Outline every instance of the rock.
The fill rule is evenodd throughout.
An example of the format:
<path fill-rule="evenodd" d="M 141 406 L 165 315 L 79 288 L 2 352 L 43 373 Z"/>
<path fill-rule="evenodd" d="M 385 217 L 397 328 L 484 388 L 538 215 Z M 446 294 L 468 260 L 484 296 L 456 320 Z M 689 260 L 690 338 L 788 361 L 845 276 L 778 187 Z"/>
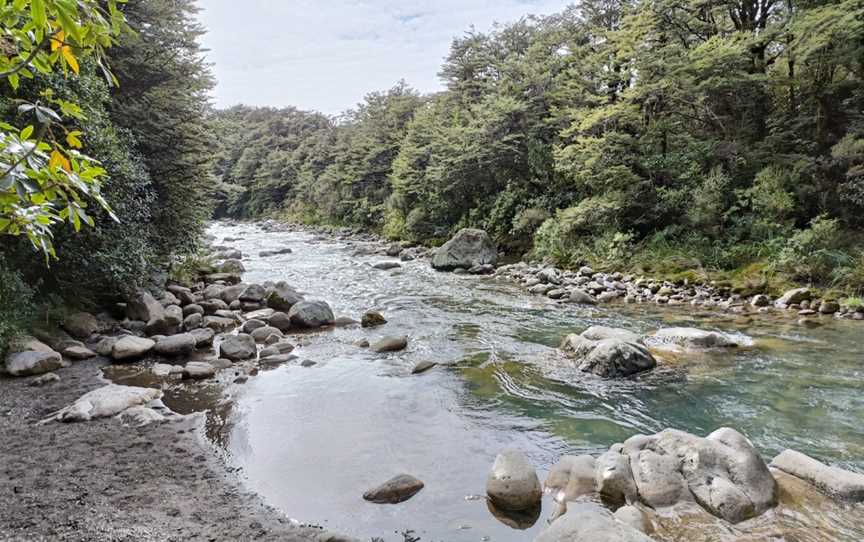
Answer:
<path fill-rule="evenodd" d="M 63 327 L 67 331 L 74 337 L 80 339 L 87 339 L 100 329 L 100 324 L 97 318 L 92 314 L 85 312 L 76 312 L 64 318 Z"/>
<path fill-rule="evenodd" d="M 234 366 L 234 363 L 230 360 L 222 358 L 218 358 L 219 359 L 212 360 L 207 362 L 214 367 L 217 371 L 220 370 L 228 369 Z"/>
<path fill-rule="evenodd" d="M 272 327 L 284 332 L 291 328 L 291 322 L 290 318 L 287 313 L 281 312 L 274 312 L 267 320 L 267 324 Z"/>
<path fill-rule="evenodd" d="M 611 450 L 598 457 L 596 461 L 595 480 L 597 490 L 604 499 L 617 505 L 634 502 L 637 498 L 637 489 L 628 456 Z"/>
<path fill-rule="evenodd" d="M 293 252 L 291 248 L 282 248 L 282 249 L 259 251 L 259 257 L 265 258 L 268 257 L 280 255 L 289 254 Z"/>
<path fill-rule="evenodd" d="M 261 320 L 255 319 L 250 319 L 245 322 L 241 328 L 244 333 L 250 334 L 254 331 L 261 328 L 267 327 L 267 323 Z"/>
<path fill-rule="evenodd" d="M 361 323 L 350 317 L 346 316 L 340 316 L 335 318 L 334 323 L 335 327 L 346 327 L 355 326 Z"/>
<path fill-rule="evenodd" d="M 753 297 L 751 301 L 751 306 L 756 307 L 766 307 L 771 305 L 771 299 L 766 295 L 762 294 L 758 294 Z"/>
<path fill-rule="evenodd" d="M 6 362 L 6 372 L 13 376 L 33 376 L 57 370 L 63 367 L 61 355 L 56 351 L 45 352 L 30 350 L 31 351 L 13 352 L 7 355 Z"/>
<path fill-rule="evenodd" d="M 487 494 L 495 506 L 504 510 L 527 510 L 539 505 L 541 498 L 541 488 L 536 472 L 522 452 L 515 450 L 506 450 L 497 456 L 487 480 Z"/>
<path fill-rule="evenodd" d="M 43 423 L 50 421 L 71 422 L 89 421 L 95 419 L 114 416 L 130 408 L 145 405 L 162 397 L 162 391 L 157 389 L 123 386 L 111 384 L 86 393 L 72 404 L 62 409 L 42 422 Z"/>
<path fill-rule="evenodd" d="M 195 303 L 195 298 L 190 288 L 181 285 L 171 284 L 166 287 L 166 289 L 175 296 L 181 305 L 185 306 Z"/>
<path fill-rule="evenodd" d="M 213 315 L 219 311 L 229 310 L 228 304 L 221 299 L 215 298 L 213 299 L 205 300 L 200 302 L 199 305 L 203 308 L 205 315 Z"/>
<path fill-rule="evenodd" d="M 297 361 L 299 359 L 298 356 L 291 354 L 281 354 L 267 357 L 260 360 L 260 365 L 266 365 L 270 366 Z"/>
<path fill-rule="evenodd" d="M 535 538 L 534 542 L 653 542 L 647 535 L 616 519 L 612 513 L 599 505 L 591 503 L 576 503 L 568 506 L 565 514 L 553 521 L 549 527 Z"/>
<path fill-rule="evenodd" d="M 252 284 L 247 286 L 239 296 L 239 301 L 244 302 L 259 303 L 264 301 L 267 296 L 267 292 L 265 288 L 258 284 Z"/>
<path fill-rule="evenodd" d="M 425 372 L 437 366 L 437 363 L 429 361 L 424 361 L 417 363 L 414 367 L 411 372 L 413 374 L 420 374 Z"/>
<path fill-rule="evenodd" d="M 362 338 L 364 339 L 359 339 L 353 342 L 352 344 L 360 348 L 368 348 L 370 345 L 370 341 L 369 343 L 368 339 Z"/>
<path fill-rule="evenodd" d="M 278 311 L 289 311 L 297 303 L 303 300 L 303 296 L 286 282 L 282 281 L 276 283 L 267 298 L 267 306 Z"/>
<path fill-rule="evenodd" d="M 165 307 L 175 305 L 179 306 L 181 303 L 179 299 L 175 295 L 169 291 L 165 291 L 167 292 L 163 292 L 163 296 L 159 300 L 161 304 Z"/>
<path fill-rule="evenodd" d="M 31 336 L 19 336 L 11 341 L 9 348 L 9 352 L 16 352 L 33 351 L 47 353 L 54 353 L 55 351 L 51 346 Z M 59 347 L 61 342 L 65 342 L 65 340 L 53 340 L 52 343 Z"/>
<path fill-rule="evenodd" d="M 192 313 L 184 319 L 183 324 L 183 329 L 189 331 L 201 328 L 203 324 L 204 319 L 202 315 L 197 313 Z"/>
<path fill-rule="evenodd" d="M 256 343 L 263 343 L 268 340 L 268 338 L 272 336 L 276 336 L 278 341 L 283 336 L 281 331 L 273 327 L 269 326 L 265 326 L 256 329 L 251 332 L 251 337 L 252 336 Z"/>
<path fill-rule="evenodd" d="M 113 348 L 119 337 L 104 337 L 95 345 L 94 350 L 97 353 L 102 356 L 112 356 Z"/>
<path fill-rule="evenodd" d="M 216 265 L 216 269 L 219 274 L 240 274 L 245 272 L 245 267 L 239 258 L 228 258 L 220 264 Z"/>
<path fill-rule="evenodd" d="M 235 361 L 239 361 L 254 358 L 257 353 L 257 349 L 255 341 L 251 335 L 245 334 L 238 334 L 225 337 L 219 346 L 220 357 Z"/>
<path fill-rule="evenodd" d="M 183 311 L 179 306 L 175 305 L 170 305 L 165 308 L 165 322 L 169 328 L 174 327 L 178 327 L 184 322 L 183 315 Z"/>
<path fill-rule="evenodd" d="M 438 270 L 450 271 L 459 268 L 468 269 L 478 265 L 490 264 L 494 265 L 497 261 L 497 248 L 485 231 L 474 229 L 462 229 L 455 236 L 437 250 L 432 259 L 432 267 Z"/>
<path fill-rule="evenodd" d="M 645 347 L 637 343 L 624 341 L 619 339 L 605 339 L 599 341 L 595 341 L 592 350 L 584 356 L 578 366 L 579 370 L 591 373 L 604 378 L 626 377 L 656 367 L 656 360 Z"/>
<path fill-rule="evenodd" d="M 363 500 L 381 504 L 394 504 L 406 501 L 412 497 L 424 487 L 424 483 L 415 477 L 405 474 L 401 474 L 391 479 L 379 486 L 364 493 Z"/>
<path fill-rule="evenodd" d="M 604 326 L 592 326 L 582 332 L 581 336 L 593 341 L 597 341 L 607 339 L 617 339 L 628 342 L 639 344 L 643 343 L 641 336 L 629 330 Z"/>
<path fill-rule="evenodd" d="M 219 273 L 214 273 L 206 276 L 206 280 L 212 283 L 220 282 L 228 284 L 237 284 L 241 282 L 241 278 L 239 273 L 230 273 L 223 272 Z"/>
<path fill-rule="evenodd" d="M 392 257 L 397 257 L 403 252 L 403 247 L 398 243 L 394 243 L 389 245 L 386 251 L 387 256 Z"/>
<path fill-rule="evenodd" d="M 822 314 L 834 314 L 840 310 L 840 305 L 835 301 L 821 301 L 823 302 L 819 305 L 818 312 Z"/>
<path fill-rule="evenodd" d="M 204 309 L 196 303 L 192 303 L 183 307 L 183 314 L 185 318 L 193 314 L 198 314 L 203 316 L 205 313 Z"/>
<path fill-rule="evenodd" d="M 236 327 L 237 323 L 236 319 L 213 316 L 206 316 L 203 321 L 203 325 L 207 328 L 219 333 L 228 331 Z"/>
<path fill-rule="evenodd" d="M 408 338 L 405 336 L 385 336 L 371 344 L 371 351 L 378 353 L 401 351 L 406 348 L 408 343 Z"/>
<path fill-rule="evenodd" d="M 31 380 L 28 384 L 31 387 L 40 387 L 52 384 L 60 381 L 60 377 L 56 373 L 48 372 Z"/>
<path fill-rule="evenodd" d="M 791 305 L 797 305 L 810 299 L 812 295 L 810 288 L 797 288 L 785 292 L 780 298 L 775 301 L 775 305 L 781 308 L 785 308 Z"/>
<path fill-rule="evenodd" d="M 248 320 L 254 319 L 266 321 L 277 312 L 271 308 L 263 308 L 247 313 L 243 316 Z"/>
<path fill-rule="evenodd" d="M 191 333 L 184 333 L 176 335 L 161 338 L 155 343 L 154 352 L 163 356 L 176 356 L 187 355 L 195 350 L 197 343 L 196 339 Z"/>
<path fill-rule="evenodd" d="M 563 503 L 575 500 L 586 495 L 594 495 L 596 488 L 595 477 L 596 461 L 592 456 L 588 455 L 573 456 L 569 455 L 561 457 L 557 463 L 551 468 L 544 485 L 545 492 L 552 494 L 554 500 L 559 503 Z"/>
<path fill-rule="evenodd" d="M 89 359 L 95 357 L 97 354 L 85 346 L 72 345 L 63 349 L 62 354 L 64 357 L 75 360 L 80 360 Z"/>
<path fill-rule="evenodd" d="M 216 369 L 212 364 L 205 362 L 188 362 L 184 369 L 184 378 L 191 379 L 205 379 L 210 378 L 216 375 Z"/>
<path fill-rule="evenodd" d="M 547 284 L 558 285 L 562 283 L 562 279 L 560 271 L 555 268 L 544 268 L 536 274 L 536 278 L 541 281 L 541 283 Z"/>
<path fill-rule="evenodd" d="M 129 425 L 140 428 L 151 424 L 164 422 L 166 418 L 159 412 L 152 408 L 141 406 L 128 408 L 119 414 L 120 421 L 125 425 Z"/>
<path fill-rule="evenodd" d="M 467 273 L 471 275 L 489 275 L 494 274 L 495 270 L 494 265 L 490 264 L 484 264 L 480 265 L 476 265 L 467 270 Z"/>
<path fill-rule="evenodd" d="M 374 269 L 381 270 L 389 270 L 399 268 L 402 266 L 399 262 L 391 261 L 385 261 L 377 263 L 372 266 Z"/>
<path fill-rule="evenodd" d="M 326 302 L 322 301 L 300 301 L 293 305 L 288 313 L 292 325 L 301 328 L 317 328 L 334 324 L 335 320 L 332 310 Z"/>
<path fill-rule="evenodd" d="M 679 470 L 680 462 L 676 457 L 669 455 L 662 455 L 650 449 L 645 449 L 631 456 L 631 467 L 639 496 L 642 502 L 654 508 L 670 506 L 682 501 L 692 500 L 685 478 Z"/>
<path fill-rule="evenodd" d="M 387 323 L 386 319 L 381 313 L 373 311 L 368 311 L 362 315 L 361 323 L 362 327 L 367 328 L 375 327 L 383 325 Z"/>
<path fill-rule="evenodd" d="M 145 329 L 148 334 L 152 335 L 166 332 L 170 326 L 165 319 L 165 308 L 151 295 L 144 291 L 140 291 L 126 305 L 127 316 L 132 320 L 136 320 L 145 322 Z"/>
<path fill-rule="evenodd" d="M 710 331 L 706 331 L 694 328 L 663 328 L 655 332 L 649 339 L 652 344 L 657 346 L 670 345 L 693 349 L 708 348 L 726 348 L 739 346 L 734 340 L 724 333 Z"/>
<path fill-rule="evenodd" d="M 615 519 L 621 523 L 627 525 L 640 532 L 647 534 L 651 534 L 654 529 L 647 513 L 633 505 L 627 505 L 620 508 L 613 513 Z"/>
<path fill-rule="evenodd" d="M 854 472 L 826 465 L 802 453 L 787 448 L 771 462 L 771 467 L 804 480 L 823 492 L 835 498 L 857 502 L 864 502 L 864 474 Z"/>
<path fill-rule="evenodd" d="M 168 378 L 176 375 L 178 376 L 182 376 L 183 370 L 183 366 L 165 364 L 163 363 L 156 363 L 151 368 L 151 373 L 155 376 L 161 378 Z"/>
<path fill-rule="evenodd" d="M 118 339 L 113 346 L 111 355 L 114 359 L 119 361 L 138 358 L 142 357 L 155 347 L 156 342 L 150 339 L 127 335 Z"/>
<path fill-rule="evenodd" d="M 229 286 L 222 289 L 219 293 L 218 298 L 221 299 L 230 306 L 233 302 L 241 300 L 241 295 L 245 292 L 249 285 L 245 283 L 241 283 L 235 285 Z"/>
<path fill-rule="evenodd" d="M 203 294 L 204 300 L 221 299 L 223 293 L 226 289 L 225 285 L 213 284 L 209 284 L 204 290 Z"/>

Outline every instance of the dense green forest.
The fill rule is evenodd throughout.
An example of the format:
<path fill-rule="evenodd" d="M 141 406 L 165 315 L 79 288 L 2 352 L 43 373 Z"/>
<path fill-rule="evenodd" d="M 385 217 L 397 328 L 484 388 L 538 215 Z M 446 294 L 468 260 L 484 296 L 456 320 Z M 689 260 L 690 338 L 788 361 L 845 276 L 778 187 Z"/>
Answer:
<path fill-rule="evenodd" d="M 204 31 L 195 20 L 197 9 L 193 0 L 129 0 L 123 3 L 86 1 L 47 0 L 40 2 L 0 2 L 0 17 L 4 26 L 2 67 L 4 74 L 17 70 L 13 80 L 3 77 L 0 104 L 3 128 L 0 162 L 6 167 L 18 151 L 32 145 L 36 152 L 4 174 L 0 206 L 0 244 L 0 349 L 7 334 L 33 319 L 49 317 L 52 309 L 69 305 L 95 307 L 121 298 L 169 267 L 174 259 L 194 250 L 211 212 L 213 134 L 207 122 L 211 77 L 197 40 Z M 34 23 L 52 44 L 32 40 Z M 50 153 L 50 161 L 39 157 Z"/>
<path fill-rule="evenodd" d="M 779 2 L 775 0 L 614 2 L 589 0 L 550 17 L 531 17 L 486 33 L 470 32 L 455 40 L 440 72 L 447 90 L 423 97 L 401 82 L 389 91 L 370 94 L 358 107 L 337 118 L 291 109 L 259 109 L 240 106 L 215 113 L 214 130 L 221 137 L 215 172 L 220 181 L 217 216 L 239 217 L 277 216 L 306 222 L 358 226 L 407 241 L 435 243 L 465 225 L 487 229 L 510 253 L 549 257 L 562 264 L 639 269 L 660 274 L 727 279 L 750 291 L 782 287 L 787 281 L 806 282 L 856 293 L 864 289 L 864 85 L 864 6 L 858 1 Z"/>

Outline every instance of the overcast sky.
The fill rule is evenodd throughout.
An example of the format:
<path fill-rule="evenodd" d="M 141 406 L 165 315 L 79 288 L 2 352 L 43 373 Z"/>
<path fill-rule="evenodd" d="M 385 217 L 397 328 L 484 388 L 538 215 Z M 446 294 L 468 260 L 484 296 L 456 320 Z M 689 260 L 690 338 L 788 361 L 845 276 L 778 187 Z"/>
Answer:
<path fill-rule="evenodd" d="M 218 82 L 214 95 L 217 108 L 242 103 L 251 105 L 292 106 L 334 114 L 354 106 L 368 92 L 388 89 L 402 78 L 424 93 L 441 89 L 437 74 L 453 37 L 460 35 L 473 24 L 479 30 L 488 30 L 494 22 L 512 22 L 527 14 L 549 14 L 563 9 L 569 2 L 560 0 L 197 0 L 203 10 L 199 17 L 209 33 L 203 39 Z"/>

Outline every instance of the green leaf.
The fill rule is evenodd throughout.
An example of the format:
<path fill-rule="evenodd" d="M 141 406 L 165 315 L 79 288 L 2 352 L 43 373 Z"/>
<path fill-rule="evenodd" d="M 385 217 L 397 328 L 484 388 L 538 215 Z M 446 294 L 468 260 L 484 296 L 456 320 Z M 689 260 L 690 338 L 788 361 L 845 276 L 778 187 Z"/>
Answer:
<path fill-rule="evenodd" d="M 31 16 L 35 25 L 36 25 L 37 33 L 47 27 L 47 17 L 44 0 L 31 0 Z"/>

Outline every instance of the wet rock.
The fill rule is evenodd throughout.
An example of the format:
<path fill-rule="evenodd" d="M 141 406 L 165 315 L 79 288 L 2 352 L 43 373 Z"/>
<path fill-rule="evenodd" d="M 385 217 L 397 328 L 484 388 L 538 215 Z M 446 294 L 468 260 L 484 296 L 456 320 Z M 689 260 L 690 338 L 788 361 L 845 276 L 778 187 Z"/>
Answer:
<path fill-rule="evenodd" d="M 159 363 L 155 363 L 150 370 L 155 377 L 162 378 L 168 378 L 174 376 L 182 376 L 183 370 L 184 370 L 182 366 Z"/>
<path fill-rule="evenodd" d="M 670 506 L 680 502 L 692 500 L 685 478 L 679 470 L 680 462 L 677 458 L 670 455 L 662 455 L 649 448 L 638 452 L 631 457 L 631 468 L 634 474 L 634 478 L 641 501 L 654 508 Z"/>
<path fill-rule="evenodd" d="M 771 299 L 766 295 L 762 294 L 758 294 L 753 297 L 751 301 L 751 306 L 756 307 L 767 307 L 771 305 Z"/>
<path fill-rule="evenodd" d="M 115 343 L 112 349 L 112 357 L 119 361 L 140 358 L 152 350 L 155 346 L 156 342 L 150 339 L 133 336 L 125 336 L 118 339 Z"/>
<path fill-rule="evenodd" d="M 361 322 L 362 327 L 367 328 L 375 327 L 383 325 L 387 323 L 386 319 L 381 313 L 374 311 L 368 311 L 362 315 Z"/>
<path fill-rule="evenodd" d="M 408 338 L 405 336 L 385 336 L 371 344 L 370 348 L 373 352 L 380 353 L 400 351 L 405 349 L 408 344 Z"/>
<path fill-rule="evenodd" d="M 303 296 L 286 282 L 281 281 L 276 283 L 267 298 L 267 306 L 278 311 L 289 311 L 296 304 L 303 300 Z"/>
<path fill-rule="evenodd" d="M 183 311 L 179 306 L 175 305 L 171 305 L 165 308 L 165 322 L 169 328 L 175 328 L 180 326 L 183 322 Z"/>
<path fill-rule="evenodd" d="M 277 342 L 283 337 L 282 332 L 277 329 L 276 327 L 266 326 L 258 328 L 251 332 L 252 337 L 256 343 L 261 343 L 268 342 L 273 335 Z"/>
<path fill-rule="evenodd" d="M 270 366 L 294 362 L 298 360 L 298 356 L 291 354 L 280 354 L 276 355 L 270 356 L 259 360 L 261 365 L 268 365 Z"/>
<path fill-rule="evenodd" d="M 177 335 L 169 336 L 161 338 L 157 341 L 153 349 L 155 353 L 164 356 L 176 356 L 187 355 L 194 351 L 197 343 L 195 337 L 190 333 L 183 333 Z"/>
<path fill-rule="evenodd" d="M 841 499 L 857 502 L 864 502 L 864 474 L 854 472 L 826 465 L 802 453 L 789 449 L 776 456 L 769 466 L 806 481 L 828 495 Z"/>
<path fill-rule="evenodd" d="M 361 323 L 347 316 L 340 316 L 335 318 L 334 323 L 335 327 L 346 327 L 355 326 Z"/>
<path fill-rule="evenodd" d="M 226 336 L 219 345 L 219 349 L 220 357 L 235 361 L 240 361 L 256 357 L 257 353 L 257 349 L 255 341 L 251 335 L 245 334 Z"/>
<path fill-rule="evenodd" d="M 60 377 L 56 373 L 48 372 L 31 380 L 28 384 L 31 387 L 41 387 L 55 383 L 60 381 Z"/>
<path fill-rule="evenodd" d="M 204 308 L 197 304 L 198 303 L 195 303 L 184 306 L 182 310 L 185 318 L 193 314 L 198 314 L 203 316 L 205 313 Z"/>
<path fill-rule="evenodd" d="M 595 481 L 598 492 L 607 501 L 617 505 L 634 502 L 637 498 L 637 489 L 628 457 L 616 451 L 611 450 L 597 457 L 595 475 Z"/>
<path fill-rule="evenodd" d="M 259 257 L 265 258 L 280 255 L 289 254 L 293 252 L 291 248 L 286 248 L 281 249 L 260 251 L 259 253 Z"/>
<path fill-rule="evenodd" d="M 100 329 L 100 324 L 97 318 L 92 314 L 85 312 L 77 312 L 64 317 L 63 327 L 67 331 L 74 337 L 80 339 L 87 339 Z"/>
<path fill-rule="evenodd" d="M 690 349 L 711 348 L 727 348 L 739 346 L 731 337 L 723 333 L 703 330 L 692 328 L 663 328 L 655 332 L 650 338 L 651 344 L 659 346 L 664 345 L 672 345 Z"/>
<path fill-rule="evenodd" d="M 481 265 L 476 265 L 468 269 L 467 273 L 471 275 L 489 275 L 494 274 L 495 270 L 494 265 L 490 264 L 479 264 Z"/>
<path fill-rule="evenodd" d="M 217 370 L 213 365 L 207 362 L 188 362 L 184 368 L 184 378 L 196 380 L 211 378 L 216 375 Z"/>
<path fill-rule="evenodd" d="M 591 373 L 604 378 L 611 378 L 624 377 L 641 372 L 652 369 L 656 366 L 656 360 L 644 346 L 633 342 L 628 342 L 618 339 L 606 339 L 595 342 L 589 353 L 583 356 L 578 366 L 579 370 Z"/>
<path fill-rule="evenodd" d="M 240 259 L 241 258 L 228 258 L 221 263 L 216 265 L 217 274 L 238 275 L 246 271 L 245 267 Z"/>
<path fill-rule="evenodd" d="M 119 337 L 104 337 L 98 341 L 94 347 L 95 352 L 102 356 L 111 356 L 112 354 L 113 348 Z"/>
<path fill-rule="evenodd" d="M 437 366 L 437 363 L 429 361 L 424 361 L 417 363 L 414 367 L 411 372 L 413 374 L 420 374 L 425 372 Z"/>
<path fill-rule="evenodd" d="M 225 285 L 214 284 L 210 284 L 205 288 L 203 292 L 204 300 L 221 299 L 223 293 L 226 289 Z"/>
<path fill-rule="evenodd" d="M 384 261 L 376 263 L 372 266 L 374 269 L 381 270 L 389 270 L 399 268 L 402 266 L 399 262 L 391 261 Z"/>
<path fill-rule="evenodd" d="M 239 302 L 242 294 L 246 291 L 249 285 L 245 283 L 239 283 L 239 284 L 228 286 L 223 288 L 219 291 L 218 298 L 227 303 L 229 307 L 236 302 Z"/>
<path fill-rule="evenodd" d="M 474 229 L 462 229 L 452 239 L 436 250 L 432 260 L 432 267 L 438 270 L 449 271 L 458 268 L 468 269 L 478 265 L 490 264 L 494 265 L 497 261 L 497 248 L 485 231 Z"/>
<path fill-rule="evenodd" d="M 412 497 L 421 490 L 424 486 L 423 482 L 412 476 L 405 474 L 401 474 L 391 479 L 379 486 L 364 493 L 363 496 L 364 500 L 381 504 L 394 504 L 406 501 Z"/>
<path fill-rule="evenodd" d="M 274 356 L 290 353 L 294 350 L 294 346 L 286 341 L 282 341 L 271 345 L 261 350 L 260 355 L 262 359 Z"/>
<path fill-rule="evenodd" d="M 271 308 L 263 308 L 249 312 L 244 315 L 247 320 L 257 319 L 256 320 L 268 321 L 269 318 L 277 312 Z"/>
<path fill-rule="evenodd" d="M 832 314 L 837 313 L 840 309 L 840 305 L 835 301 L 831 301 L 825 300 L 819 305 L 818 312 L 822 314 Z"/>
<path fill-rule="evenodd" d="M 791 305 L 797 305 L 810 299 L 812 295 L 812 291 L 808 288 L 797 288 L 785 292 L 780 298 L 775 301 L 775 305 L 781 308 L 785 308 Z"/>
<path fill-rule="evenodd" d="M 541 497 L 541 488 L 536 472 L 522 452 L 515 450 L 507 450 L 497 456 L 487 480 L 487 494 L 496 507 L 506 510 L 527 510 L 539 505 Z"/>
<path fill-rule="evenodd" d="M 370 345 L 370 341 L 369 343 L 368 339 L 363 338 L 365 339 L 359 339 L 353 342 L 352 344 L 360 348 L 368 348 Z"/>
<path fill-rule="evenodd" d="M 335 318 L 329 305 L 323 301 L 300 301 L 292 306 L 288 314 L 292 325 L 301 328 L 318 328 L 334 324 Z"/>
<path fill-rule="evenodd" d="M 10 353 L 6 359 L 6 372 L 13 376 L 33 376 L 57 370 L 63 367 L 61 355 L 54 351 L 48 352 L 34 351 L 15 352 Z"/>
<path fill-rule="evenodd" d="M 639 344 L 643 343 L 641 336 L 629 330 L 604 326 L 592 326 L 582 332 L 581 336 L 593 341 L 598 341 L 608 339 L 617 339 L 623 341 Z"/>
<path fill-rule="evenodd" d="M 208 361 L 217 371 L 232 368 L 235 364 L 230 360 L 222 358 L 217 359 Z"/>
<path fill-rule="evenodd" d="M 145 405 L 162 397 L 162 391 L 157 389 L 123 386 L 111 384 L 86 393 L 72 404 L 62 409 L 42 422 L 54 421 L 67 422 L 79 422 L 114 416 L 130 408 Z"/>
<path fill-rule="evenodd" d="M 249 284 L 239 296 L 239 300 L 244 303 L 260 303 L 264 301 L 267 295 L 267 291 L 262 285 L 256 284 Z"/>
<path fill-rule="evenodd" d="M 632 505 L 627 505 L 620 508 L 613 513 L 615 519 L 621 523 L 627 525 L 640 532 L 647 534 L 651 534 L 654 530 L 648 513 L 637 507 Z"/>
<path fill-rule="evenodd" d="M 560 503 L 575 500 L 584 495 L 593 495 L 596 489 L 595 482 L 596 460 L 588 454 L 578 456 L 564 456 L 551 468 L 544 485 L 545 492 L 552 494 L 554 500 Z"/>

